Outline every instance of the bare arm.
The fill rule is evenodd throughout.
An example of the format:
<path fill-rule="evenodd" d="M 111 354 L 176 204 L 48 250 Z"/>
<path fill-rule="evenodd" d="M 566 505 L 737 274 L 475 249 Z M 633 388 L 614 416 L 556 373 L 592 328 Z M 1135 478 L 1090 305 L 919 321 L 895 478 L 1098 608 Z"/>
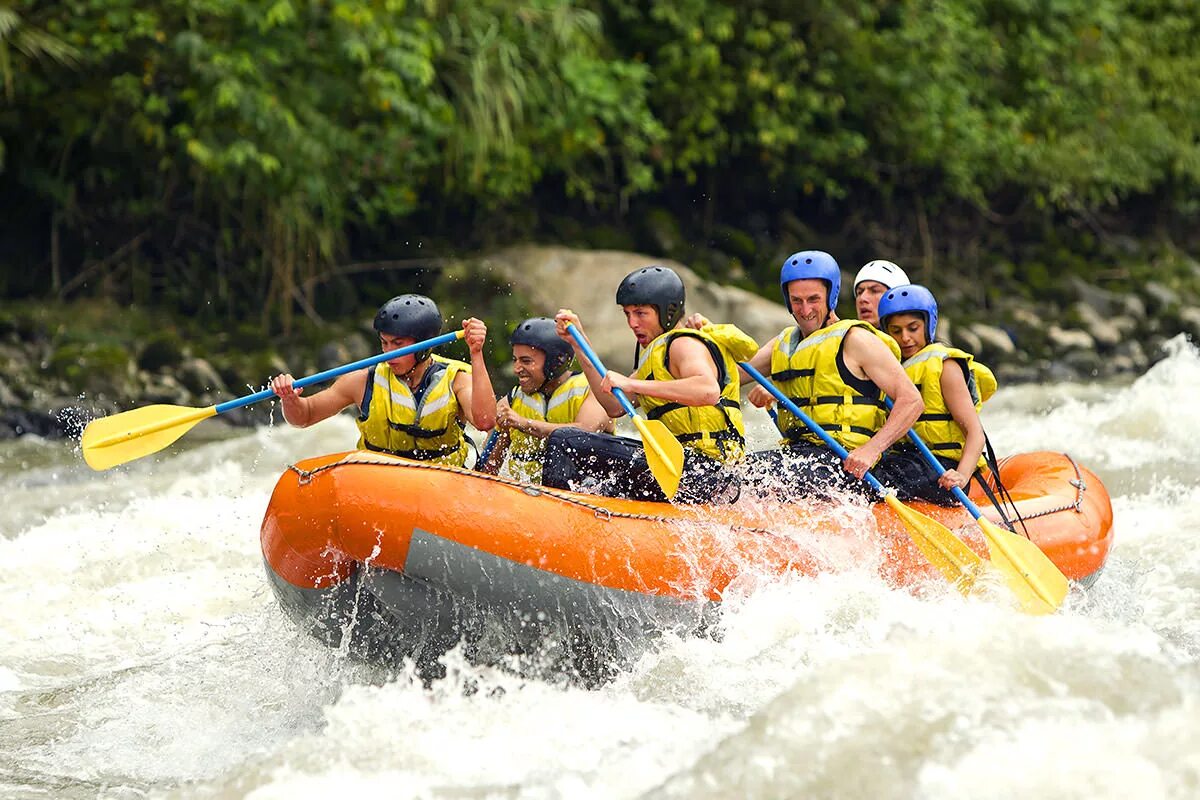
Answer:
<path fill-rule="evenodd" d="M 925 408 L 919 392 L 889 348 L 872 333 L 855 327 L 846 333 L 843 355 L 847 367 L 856 375 L 871 380 L 888 396 L 892 398 L 894 404 L 883 426 L 865 443 L 851 452 L 844 462 L 845 469 L 856 477 L 861 478 L 888 448 L 907 433 Z"/>
<path fill-rule="evenodd" d="M 510 427 L 543 440 L 547 438 L 556 430 L 563 428 L 576 428 L 591 432 L 601 432 L 612 433 L 615 428 L 613 420 L 596 400 L 593 394 L 589 394 L 574 421 L 567 423 L 556 423 L 539 420 L 534 420 L 518 415 L 513 412 Z"/>
<path fill-rule="evenodd" d="M 496 400 L 482 349 L 486 338 L 486 327 L 482 321 L 471 318 L 463 321 L 463 327 L 466 332 L 465 338 L 470 352 L 472 370 L 469 377 L 463 373 L 456 375 L 451 388 L 456 395 L 462 415 L 468 422 L 481 431 L 490 431 L 495 425 Z"/>
<path fill-rule="evenodd" d="M 284 419 L 293 427 L 304 428 L 325 420 L 349 406 L 358 406 L 362 401 L 367 381 L 372 373 L 369 369 L 340 376 L 331 386 L 308 397 L 303 397 L 304 388 L 297 389 L 293 387 L 294 378 L 289 374 L 278 375 L 271 380 L 271 388 L 280 398 Z"/>
<path fill-rule="evenodd" d="M 590 393 L 582 405 L 575 421 L 574 426 L 590 432 L 596 432 L 613 433 L 615 429 L 615 423 L 598 401 L 594 393 Z"/>
<path fill-rule="evenodd" d="M 720 386 L 717 379 L 717 368 L 707 347 L 695 337 L 677 337 L 669 346 L 670 371 L 675 380 L 666 381 L 635 379 L 610 371 L 602 382 L 602 387 L 615 386 L 629 393 L 643 394 L 657 398 L 690 406 L 706 406 L 716 404 L 720 399 Z"/>
<path fill-rule="evenodd" d="M 775 404 L 775 398 L 765 388 L 760 385 L 743 369 L 739 366 L 738 370 L 740 379 L 743 385 L 753 384 L 747 395 L 747 400 L 756 407 L 763 408 L 770 408 Z M 769 375 L 771 355 L 780 337 L 776 336 L 758 350 L 748 363 L 764 375 Z"/>
<path fill-rule="evenodd" d="M 942 371 L 941 382 L 942 394 L 951 415 L 964 433 L 964 443 L 963 452 L 956 470 L 948 470 L 939 480 L 939 484 L 946 489 L 956 486 L 965 488 L 975 470 L 984 446 L 985 438 L 983 427 L 968 388 L 960 363 L 956 361 L 947 361 Z"/>
<path fill-rule="evenodd" d="M 589 384 L 592 395 L 599 403 L 610 418 L 623 417 L 625 412 L 621 405 L 611 393 L 602 388 L 603 376 L 598 372 L 567 330 L 568 324 L 573 324 L 581 336 L 587 341 L 587 336 L 577 315 L 566 309 L 560 309 L 555 318 L 558 335 L 570 344 Z M 631 397 L 630 402 L 636 404 L 635 399 Z"/>

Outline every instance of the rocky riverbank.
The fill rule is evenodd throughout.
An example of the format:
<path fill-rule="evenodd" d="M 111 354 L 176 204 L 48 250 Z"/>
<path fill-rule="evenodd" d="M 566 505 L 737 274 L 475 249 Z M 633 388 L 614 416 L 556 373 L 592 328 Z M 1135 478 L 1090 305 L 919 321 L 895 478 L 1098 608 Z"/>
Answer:
<path fill-rule="evenodd" d="M 52 437 L 77 436 L 87 419 L 156 402 L 203 407 L 257 391 L 275 373 L 309 374 L 370 355 L 377 346 L 369 325 L 374 299 L 356 319 L 305 321 L 291 337 L 266 336 L 254 321 L 209 330 L 191 320 L 166 317 L 147 309 L 123 308 L 102 301 L 17 304 L 0 310 L 0 439 L 30 434 Z M 1188 264 L 1163 281 L 1150 280 L 1120 292 L 1076 277 L 1047 281 L 1035 291 L 986 290 L 967 275 L 937 275 L 930 280 L 941 304 L 941 337 L 974 353 L 994 368 L 1003 383 L 1084 380 L 1139 374 L 1163 356 L 1163 343 L 1182 332 L 1200 341 L 1200 264 Z M 579 311 L 600 354 L 616 369 L 626 368 L 632 353 L 622 317 L 611 299 L 615 286 L 628 271 L 648 263 L 664 263 L 679 269 L 688 286 L 689 308 L 719 320 L 735 321 L 763 342 L 787 324 L 790 319 L 775 297 L 764 298 L 743 289 L 715 284 L 676 262 L 628 252 L 523 246 L 469 259 L 437 262 L 440 272 L 432 291 L 451 320 L 469 313 L 485 318 L 492 330 L 490 355 L 498 388 L 508 386 L 506 328 L 525 315 L 548 314 L 563 306 Z M 253 425 L 269 419 L 270 403 L 224 414 L 232 425 Z M 854 265 L 844 265 L 843 298 L 849 298 Z M 848 299 L 841 307 L 843 314 L 853 313 Z M 395 292 L 407 290 L 400 278 Z"/>

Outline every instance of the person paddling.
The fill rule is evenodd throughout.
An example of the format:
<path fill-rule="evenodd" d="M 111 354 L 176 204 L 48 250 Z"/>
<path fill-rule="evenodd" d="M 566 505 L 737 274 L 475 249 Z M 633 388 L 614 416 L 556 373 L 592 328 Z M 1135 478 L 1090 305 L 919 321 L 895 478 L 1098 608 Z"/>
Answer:
<path fill-rule="evenodd" d="M 513 371 L 518 383 L 508 395 L 498 401 L 496 409 L 496 442 L 481 470 L 494 474 L 499 471 L 507 456 L 508 469 L 514 477 L 534 483 L 540 482 L 545 441 L 556 430 L 567 426 L 589 431 L 613 433 L 614 423 L 592 393 L 586 377 L 582 373 L 569 371 L 573 356 L 572 348 L 557 335 L 555 321 L 544 316 L 522 321 L 511 333 Z"/>
<path fill-rule="evenodd" d="M 925 483 L 909 487 L 915 496 L 944 505 L 955 505 L 958 501 L 950 491 L 955 487 L 965 490 L 981 461 L 986 436 L 977 411 L 994 393 L 998 384 L 991 370 L 975 360 L 970 353 L 935 341 L 938 322 L 938 308 L 935 297 L 926 287 L 914 284 L 897 286 L 884 294 L 877 307 L 882 327 L 899 345 L 905 371 L 921 393 L 925 408 L 913 428 L 946 469 L 939 476 L 928 471 Z M 900 442 L 896 449 L 910 449 Z"/>
<path fill-rule="evenodd" d="M 925 479 L 924 464 L 901 455 L 885 454 L 916 420 L 923 409 L 921 396 L 900 365 L 900 350 L 894 341 L 863 320 L 838 320 L 835 313 L 842 275 L 834 257 L 823 251 L 802 251 L 787 257 L 780 270 L 780 284 L 784 301 L 796 322 L 761 348 L 749 362 L 758 372 L 769 372 L 771 381 L 849 453 L 842 461 L 790 411 L 779 408 L 777 424 L 784 437 L 784 448 L 752 454 L 748 472 L 754 482 L 786 495 L 827 495 L 833 490 L 873 492 L 861 479 L 868 470 L 904 498 L 907 484 Z M 747 397 L 755 406 L 768 407 L 775 401 L 763 387 L 755 387 Z M 884 396 L 895 399 L 891 413 L 885 409 Z"/>
<path fill-rule="evenodd" d="M 878 303 L 883 294 L 893 287 L 910 283 L 905 271 L 894 263 L 886 260 L 873 260 L 864 265 L 855 276 L 853 289 L 857 318 L 867 322 L 878 329 L 882 329 L 877 312 Z"/>
<path fill-rule="evenodd" d="M 472 363 L 444 358 L 425 350 L 378 364 L 375 368 L 342 375 L 327 389 L 303 398 L 303 390 L 294 388 L 291 374 L 274 376 L 270 388 L 280 397 L 285 421 L 296 427 L 306 427 L 321 422 L 348 407 L 358 408 L 359 448 L 448 465 L 464 466 L 469 449 L 464 422 L 486 432 L 495 425 L 496 400 L 483 353 L 487 330 L 484 322 L 471 317 L 462 323 Z M 380 308 L 373 322 L 384 353 L 438 336 L 444 321 L 434 301 L 422 295 L 408 294 L 392 298 Z"/>
<path fill-rule="evenodd" d="M 667 267 L 653 265 L 629 273 L 617 288 L 616 298 L 637 341 L 635 371 L 631 377 L 610 370 L 602 376 L 567 330 L 570 324 L 586 339 L 580 319 L 571 311 L 561 310 L 556 317 L 558 335 L 574 347 L 593 393 L 611 418 L 620 417 L 625 411 L 611 390 L 619 389 L 652 420 L 659 420 L 683 447 L 683 463 L 676 498 L 681 502 L 733 502 L 739 492 L 737 473 L 727 467 L 744 456 L 744 438 L 737 361 L 748 357 L 758 347 L 752 339 L 733 325 L 714 325 L 697 316 L 690 320 L 692 327 L 684 326 L 685 290 L 679 275 Z M 547 441 L 542 481 L 548 486 L 579 488 L 598 480 L 597 494 L 661 501 L 667 499 L 648 467 L 642 443 L 630 438 L 566 429 L 553 432 Z"/>

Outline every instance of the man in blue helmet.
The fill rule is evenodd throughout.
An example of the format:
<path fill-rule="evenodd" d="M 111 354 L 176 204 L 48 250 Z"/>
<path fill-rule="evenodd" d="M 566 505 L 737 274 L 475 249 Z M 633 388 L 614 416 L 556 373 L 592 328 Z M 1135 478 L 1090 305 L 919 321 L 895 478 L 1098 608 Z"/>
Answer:
<path fill-rule="evenodd" d="M 616 372 L 598 373 L 567 332 L 568 323 L 584 333 L 578 316 L 564 309 L 556 317 L 559 335 L 574 347 L 593 393 L 611 418 L 624 416 L 624 411 L 610 390 L 615 387 L 624 391 L 635 405 L 640 405 L 650 419 L 658 419 L 683 446 L 684 464 L 676 500 L 680 502 L 733 502 L 739 490 L 737 473 L 728 467 L 744 456 L 744 440 L 737 361 L 750 356 L 758 348 L 754 340 L 732 325 L 714 325 L 697 316 L 684 325 L 685 290 L 679 275 L 667 267 L 652 265 L 632 272 L 623 279 L 615 295 L 637 342 L 636 369 L 631 377 Z M 559 430 L 548 438 L 542 479 L 546 486 L 589 490 L 606 495 L 656 501 L 666 499 L 648 467 L 642 444 L 634 439 L 574 430 Z"/>
<path fill-rule="evenodd" d="M 895 465 L 896 475 L 884 455 L 895 441 L 904 436 L 923 410 L 921 396 L 903 370 L 895 341 L 862 320 L 838 320 L 836 312 L 842 272 L 833 257 L 822 251 L 802 251 L 789 256 L 781 267 L 780 284 L 784 300 L 796 323 L 761 348 L 749 362 L 761 372 L 768 374 L 777 387 L 850 453 L 841 461 L 805 424 L 785 409 L 778 408 L 778 425 L 784 437 L 783 449 L 754 454 L 751 472 L 777 481 L 781 475 L 787 484 L 778 488 L 786 494 L 825 495 L 835 489 L 871 492 L 860 479 L 870 469 L 885 486 L 890 481 L 902 495 L 906 472 L 913 469 L 919 478 L 923 470 L 920 464 Z M 773 398 L 758 386 L 748 398 L 760 408 L 771 404 Z M 892 398 L 895 406 L 889 414 L 884 403 L 885 395 Z"/>
<path fill-rule="evenodd" d="M 321 422 L 348 407 L 358 408 L 359 448 L 413 459 L 463 467 L 470 449 L 463 422 L 485 431 L 494 427 L 496 402 L 482 349 L 488 332 L 484 323 L 472 317 L 462 322 L 472 363 L 443 358 L 425 350 L 382 363 L 373 368 L 339 376 L 329 388 L 304 398 L 302 389 L 295 389 L 290 373 L 273 377 L 270 388 L 280 397 L 285 421 L 296 427 L 306 427 Z M 373 322 L 383 351 L 395 350 L 439 336 L 444 321 L 434 301 L 422 295 L 409 294 L 392 298 L 380 308 Z"/>
<path fill-rule="evenodd" d="M 496 412 L 497 440 L 482 470 L 494 474 L 499 471 L 507 455 L 508 469 L 514 477 L 534 483 L 540 482 L 545 440 L 557 429 L 569 427 L 590 431 L 612 433 L 614 423 L 594 396 L 584 374 L 568 370 L 573 359 L 572 347 L 557 335 L 555 321 L 544 316 L 525 320 L 516 326 L 510 338 L 513 371 L 518 383 L 507 396 L 499 400 Z"/>

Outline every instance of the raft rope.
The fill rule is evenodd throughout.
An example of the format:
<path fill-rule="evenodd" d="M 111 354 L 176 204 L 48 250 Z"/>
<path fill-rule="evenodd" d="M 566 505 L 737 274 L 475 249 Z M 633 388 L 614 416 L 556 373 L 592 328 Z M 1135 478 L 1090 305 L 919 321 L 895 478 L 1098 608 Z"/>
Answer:
<path fill-rule="evenodd" d="M 1076 478 L 1067 482 L 1076 489 L 1076 496 L 1074 502 L 1028 514 L 1021 514 L 1005 487 L 999 482 L 999 463 L 993 468 L 991 477 L 995 482 L 1014 516 L 1016 521 L 1025 537 L 1031 539 L 1026 521 L 1066 511 L 1072 511 L 1083 514 L 1081 506 L 1087 486 L 1077 462 L 1066 452 L 1060 454 L 1068 460 L 1075 472 Z M 993 504 L 1007 523 L 1007 518 L 999 504 L 993 499 Z M 988 483 L 980 476 L 976 476 L 986 487 Z M 1013 525 L 1009 523 L 1010 530 L 1017 533 Z"/>
<path fill-rule="evenodd" d="M 549 488 L 529 484 L 501 476 L 478 472 L 452 466 L 416 461 L 398 461 L 371 453 L 365 452 L 344 457 L 335 462 L 318 467 L 312 470 L 305 470 L 293 464 L 287 467 L 299 476 L 300 486 L 309 483 L 317 474 L 345 465 L 368 465 L 444 471 L 499 483 L 517 489 L 533 497 L 544 496 L 591 511 L 597 518 L 607 521 L 613 519 L 632 519 L 668 524 L 678 523 L 680 519 L 661 516 L 612 510 L 589 502 L 576 495 Z M 1067 481 L 1076 489 L 1075 502 L 1025 515 L 1020 514 L 1014 502 L 1012 510 L 1023 529 L 1025 521 L 1069 510 L 1082 513 L 1081 505 L 1087 486 L 1077 463 L 1068 453 L 1062 453 L 1076 472 L 1076 479 Z M 732 525 L 730 530 L 779 536 L 777 532 L 766 529 Z M 998 477 L 999 469 L 992 473 Z"/>
<path fill-rule="evenodd" d="M 532 497 L 544 496 L 591 511 L 597 518 L 607 521 L 613 519 L 631 519 L 670 524 L 678 523 L 681 519 L 662 516 L 612 510 L 589 502 L 576 495 L 549 488 L 529 484 L 508 478 L 446 465 L 412 461 L 399 462 L 390 459 L 366 457 L 362 455 L 350 455 L 338 461 L 309 470 L 302 469 L 295 465 L 289 465 L 288 469 L 299 475 L 301 485 L 307 484 L 317 474 L 345 465 L 364 465 L 397 467 L 443 471 L 495 482 L 518 489 Z M 731 530 L 779 536 L 777 532 L 761 528 L 751 528 L 739 525 L 730 525 Z M 704 519 L 698 519 L 694 522 L 705 523 Z"/>

